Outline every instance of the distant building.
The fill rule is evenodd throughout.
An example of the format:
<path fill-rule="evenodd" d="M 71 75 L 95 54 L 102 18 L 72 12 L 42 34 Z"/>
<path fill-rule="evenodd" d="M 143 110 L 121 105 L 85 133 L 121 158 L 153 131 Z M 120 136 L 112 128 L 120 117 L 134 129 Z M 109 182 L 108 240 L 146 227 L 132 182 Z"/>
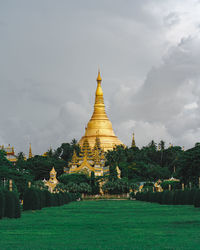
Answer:
<path fill-rule="evenodd" d="M 4 150 L 6 153 L 6 157 L 11 163 L 15 164 L 17 160 L 17 158 L 15 154 L 14 147 L 11 147 L 9 143 L 8 147 L 4 147 L 4 145 L 0 146 L 0 150 Z"/>
<path fill-rule="evenodd" d="M 81 148 L 81 151 L 79 156 L 78 157 L 75 151 L 74 151 L 72 159 L 68 166 L 70 168 L 66 168 L 65 171 L 67 173 L 79 173 L 81 172 L 86 174 L 91 175 L 91 172 L 94 172 L 95 176 L 102 176 L 108 173 L 109 172 L 109 168 L 105 166 L 105 158 L 103 149 L 101 148 L 100 139 L 96 136 L 95 144 L 93 148 L 91 148 L 89 144 L 87 139 L 84 140 L 83 145 Z"/>

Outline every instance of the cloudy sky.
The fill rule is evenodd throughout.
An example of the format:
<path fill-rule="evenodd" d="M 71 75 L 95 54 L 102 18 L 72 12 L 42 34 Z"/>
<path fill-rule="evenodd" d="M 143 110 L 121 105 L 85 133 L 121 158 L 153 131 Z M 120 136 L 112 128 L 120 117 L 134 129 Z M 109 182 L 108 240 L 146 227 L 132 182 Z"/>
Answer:
<path fill-rule="evenodd" d="M 55 149 L 63 142 L 69 142 L 74 138 L 79 139 L 84 133 L 84 128 L 92 114 L 98 67 L 100 67 L 103 80 L 102 84 L 107 112 L 108 116 L 112 122 L 115 133 L 126 145 L 130 145 L 134 130 L 136 143 L 140 147 L 147 144 L 153 139 L 157 142 L 164 140 L 167 145 L 171 144 L 192 147 L 200 138 L 200 1 L 194 0 L 103 0 L 99 1 L 89 0 L 78 0 L 74 1 L 66 0 L 0 0 L 0 144 L 10 144 L 14 146 L 17 152 L 22 151 L 27 154 L 30 141 L 34 154 L 43 153 L 51 146 Z"/>

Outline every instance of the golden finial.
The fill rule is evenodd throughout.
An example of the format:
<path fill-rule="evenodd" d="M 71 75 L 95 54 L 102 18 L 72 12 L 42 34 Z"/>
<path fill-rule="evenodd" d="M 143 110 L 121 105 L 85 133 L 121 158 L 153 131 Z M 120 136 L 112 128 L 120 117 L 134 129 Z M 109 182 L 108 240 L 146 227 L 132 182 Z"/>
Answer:
<path fill-rule="evenodd" d="M 103 80 L 102 79 L 100 73 L 100 69 L 98 69 L 98 71 L 97 82 L 101 81 L 100 82 Z"/>
<path fill-rule="evenodd" d="M 104 104 L 103 97 L 103 91 L 101 85 L 102 77 L 101 79 L 100 71 L 98 71 L 97 82 L 96 96 L 95 103 L 98 104 L 96 103 L 100 103 Z"/>
<path fill-rule="evenodd" d="M 54 166 L 50 172 L 50 178 L 53 178 L 51 179 L 55 178 L 56 178 L 57 171 L 56 173 Z"/>
<path fill-rule="evenodd" d="M 50 172 L 51 173 L 55 174 L 56 173 L 57 173 L 55 170 L 54 166 Z"/>
<path fill-rule="evenodd" d="M 31 144 L 30 142 L 29 149 L 29 159 L 33 157 L 32 154 Z"/>

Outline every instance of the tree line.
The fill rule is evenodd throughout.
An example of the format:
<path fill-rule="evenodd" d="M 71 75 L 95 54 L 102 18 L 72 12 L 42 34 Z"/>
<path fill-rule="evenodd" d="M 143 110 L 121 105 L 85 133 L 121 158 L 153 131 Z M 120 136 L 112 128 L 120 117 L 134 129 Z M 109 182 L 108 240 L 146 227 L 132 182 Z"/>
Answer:
<path fill-rule="evenodd" d="M 57 173 L 58 180 L 64 185 L 66 190 L 74 192 L 76 191 L 81 193 L 96 194 L 100 192 L 99 184 L 103 181 L 102 189 L 106 193 L 116 194 L 119 193 L 126 193 L 128 190 L 137 188 L 138 183 L 143 182 L 149 183 L 157 181 L 159 179 L 164 180 L 172 177 L 180 179 L 180 182 L 187 186 L 190 184 L 193 186 L 198 186 L 200 174 L 200 143 L 196 143 L 194 147 L 187 150 L 185 150 L 179 146 L 174 146 L 166 147 L 164 141 L 162 141 L 157 144 L 153 141 L 141 148 L 135 147 L 116 146 L 114 150 L 106 152 L 106 166 L 109 166 L 110 171 L 109 175 L 102 177 L 95 177 L 93 172 L 90 177 L 83 174 L 64 174 L 63 170 L 71 160 L 74 149 L 79 156 L 80 148 L 76 140 L 73 140 L 69 143 L 64 143 L 55 150 L 50 149 L 45 156 L 36 155 L 29 159 L 25 160 L 24 154 L 22 152 L 18 154 L 15 166 L 6 159 L 6 154 L 2 149 L 0 152 L 0 177 L 1 185 L 5 185 L 6 180 L 12 179 L 14 184 L 19 192 L 21 198 L 29 182 L 33 183 L 45 179 L 49 179 L 49 173 L 53 166 Z M 118 166 L 121 172 L 121 179 L 118 178 L 117 167 Z"/>

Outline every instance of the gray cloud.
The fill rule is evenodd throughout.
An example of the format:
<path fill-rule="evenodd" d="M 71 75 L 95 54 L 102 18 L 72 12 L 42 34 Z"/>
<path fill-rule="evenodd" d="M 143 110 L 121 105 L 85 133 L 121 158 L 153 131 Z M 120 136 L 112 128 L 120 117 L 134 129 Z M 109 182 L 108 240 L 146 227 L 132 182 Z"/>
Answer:
<path fill-rule="evenodd" d="M 131 96 L 129 94 L 135 92 L 128 89 L 124 96 L 122 90 L 120 96 L 125 99 L 127 97 L 125 104 L 118 101 L 119 93 L 115 94 L 115 101 L 117 104 L 112 106 L 117 107 L 116 113 L 118 112 L 119 104 L 120 102 L 122 104 L 120 112 L 122 114 L 121 119 L 124 120 L 121 129 L 123 132 L 123 127 L 127 127 L 127 120 L 133 119 L 132 123 L 128 122 L 129 126 L 131 123 L 131 129 L 136 131 L 136 133 L 142 133 L 139 137 L 139 144 L 140 146 L 142 141 L 148 143 L 148 140 L 155 138 L 162 138 L 170 142 L 176 143 L 188 146 L 193 146 L 195 141 L 199 141 L 200 114 L 199 109 L 200 93 L 199 89 L 200 75 L 199 69 L 200 61 L 200 50 L 198 45 L 200 41 L 199 37 L 188 37 L 187 39 L 183 39 L 177 46 L 172 48 L 164 58 L 160 66 L 154 68 L 148 73 L 143 85 Z M 145 135 L 147 130 L 149 136 Z M 146 139 L 144 141 L 144 134 Z M 140 129 L 138 126 L 140 123 Z"/>
<path fill-rule="evenodd" d="M 170 0 L 159 2 L 154 0 L 132 1 L 103 1 L 99 3 L 92 1 L 39 1 L 29 2 L 21 0 L 16 3 L 4 1 L 0 10 L 0 87 L 1 118 L 0 125 L 0 139 L 2 143 L 14 145 L 18 151 L 28 152 L 28 143 L 32 142 L 33 152 L 40 153 L 45 151 L 51 146 L 55 148 L 65 141 L 69 141 L 74 137 L 78 139 L 83 135 L 85 127 L 92 113 L 96 83 L 97 69 L 100 65 L 103 79 L 102 85 L 104 92 L 107 113 L 112 122 L 116 133 L 125 144 L 130 144 L 132 131 L 135 131 L 136 140 L 139 146 L 146 144 L 153 138 L 157 140 L 163 139 L 167 142 L 177 143 L 188 147 L 193 145 L 199 138 L 199 78 L 199 3 L 195 0 L 189 2 L 181 0 L 174 1 Z"/>

